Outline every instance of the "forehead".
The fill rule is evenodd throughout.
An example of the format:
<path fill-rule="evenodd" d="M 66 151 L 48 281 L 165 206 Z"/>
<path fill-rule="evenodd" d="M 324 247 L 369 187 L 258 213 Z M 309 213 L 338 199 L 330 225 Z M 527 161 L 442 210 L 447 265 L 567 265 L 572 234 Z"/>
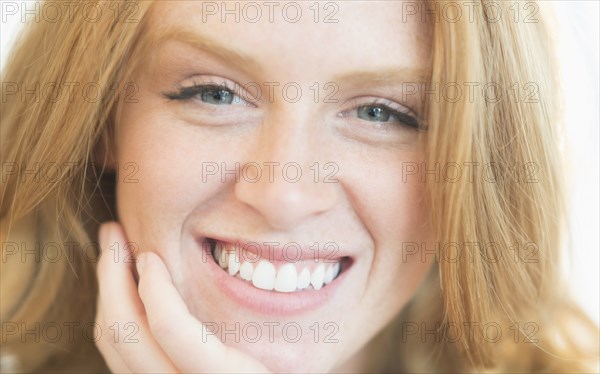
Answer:
<path fill-rule="evenodd" d="M 158 1 L 152 7 L 148 20 L 151 39 L 160 37 L 164 41 L 180 39 L 201 41 L 206 46 L 223 47 L 249 57 L 274 74 L 284 70 L 288 76 L 317 75 L 334 70 L 351 70 L 404 68 L 408 70 L 428 67 L 431 51 L 430 25 L 422 22 L 421 17 L 405 17 L 408 2 L 414 5 L 415 1 L 378 1 L 370 0 L 329 2 L 305 1 L 227 1 L 223 2 L 207 1 Z"/>

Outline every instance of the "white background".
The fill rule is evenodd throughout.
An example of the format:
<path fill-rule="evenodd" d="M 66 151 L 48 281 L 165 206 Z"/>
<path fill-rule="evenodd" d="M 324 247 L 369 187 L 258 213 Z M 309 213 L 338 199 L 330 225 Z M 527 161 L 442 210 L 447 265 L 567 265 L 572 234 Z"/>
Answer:
<path fill-rule="evenodd" d="M 556 33 L 566 101 L 565 124 L 568 129 L 571 166 L 568 175 L 571 187 L 571 230 L 573 249 L 572 261 L 565 266 L 574 296 L 594 320 L 599 324 L 600 302 L 600 286 L 599 197 L 599 45 L 600 10 L 598 1 L 583 1 L 563 0 L 550 3 L 556 8 L 557 20 Z M 7 0 L 0 0 L 1 9 L 0 56 L 3 67 L 10 48 L 23 24 L 21 14 L 11 16 L 4 12 Z M 29 0 L 27 4 L 28 9 L 34 9 L 34 4 Z M 34 19 L 30 14 L 26 19 Z"/>

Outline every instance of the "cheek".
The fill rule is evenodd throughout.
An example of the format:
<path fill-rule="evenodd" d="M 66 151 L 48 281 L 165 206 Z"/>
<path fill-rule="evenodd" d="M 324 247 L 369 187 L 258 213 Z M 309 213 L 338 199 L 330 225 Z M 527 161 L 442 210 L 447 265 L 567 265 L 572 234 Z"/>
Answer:
<path fill-rule="evenodd" d="M 387 210 L 382 209 L 380 224 L 382 228 L 381 241 L 374 265 L 377 269 L 375 273 L 382 274 L 381 288 L 386 295 L 390 289 L 396 293 L 394 309 L 400 309 L 411 299 L 427 275 L 435 257 L 432 255 L 422 256 L 422 248 L 430 249 L 434 247 L 433 236 L 430 229 L 423 193 L 423 184 L 419 182 L 403 182 L 395 178 L 394 181 L 398 187 L 394 195 L 391 190 L 389 196 L 396 196 L 397 201 L 389 204 Z"/>
<path fill-rule="evenodd" d="M 424 184 L 414 181 L 402 181 L 402 173 L 400 168 L 388 170 L 388 177 L 376 186 L 376 193 L 370 202 L 377 234 L 376 240 L 390 244 L 395 243 L 399 244 L 410 240 L 423 240 L 427 235 L 427 214 L 423 192 Z"/>
<path fill-rule="evenodd" d="M 168 125 L 172 121 L 156 119 L 161 116 L 149 116 L 131 120 L 125 115 L 118 136 L 120 146 L 117 155 L 118 165 L 134 165 L 136 172 L 132 178 L 125 179 L 120 174 L 117 185 L 117 208 L 120 220 L 124 226 L 130 240 L 145 244 L 144 248 L 157 248 L 165 247 L 166 242 L 178 241 L 182 225 L 200 203 L 210 197 L 219 186 L 215 184 L 202 183 L 202 164 L 212 152 L 208 144 L 199 144 L 197 139 L 181 136 L 186 132 L 168 131 Z"/>
<path fill-rule="evenodd" d="M 382 247 L 396 246 L 408 241 L 425 240 L 430 237 L 427 208 L 425 202 L 424 185 L 419 178 L 404 175 L 404 165 L 418 165 L 423 161 L 418 151 L 408 150 L 397 150 L 392 152 L 375 154 L 352 160 L 351 165 L 358 165 L 348 177 L 352 180 L 348 183 L 352 192 L 353 203 L 372 237 L 375 243 L 376 248 Z"/>
<path fill-rule="evenodd" d="M 373 224 L 377 249 L 376 253 L 375 266 L 382 266 L 382 273 L 393 274 L 393 279 L 402 281 L 404 286 L 417 286 L 421 279 L 425 275 L 434 256 L 421 257 L 421 248 L 433 248 L 433 236 L 428 218 L 429 216 L 425 202 L 424 185 L 418 178 L 403 178 L 401 162 L 385 169 L 386 178 L 378 181 L 376 198 L 372 199 L 369 204 L 373 210 Z M 409 163 L 419 163 L 418 155 L 409 154 L 404 157 L 402 162 Z"/>
<path fill-rule="evenodd" d="M 369 158 L 364 157 L 360 164 L 355 159 L 356 165 L 363 165 L 354 169 L 353 197 L 355 206 L 373 241 L 375 249 L 370 272 L 370 283 L 373 287 L 375 304 L 382 302 L 397 310 L 410 299 L 427 274 L 435 258 L 433 255 L 421 256 L 420 248 L 434 248 L 433 237 L 428 219 L 429 215 L 425 202 L 424 185 L 419 178 L 404 178 L 403 173 L 403 163 L 418 164 L 422 161 L 418 151 L 399 151 L 386 153 L 381 153 Z M 393 299 L 389 295 L 390 290 L 395 290 Z M 372 165 L 378 165 L 375 169 Z"/>

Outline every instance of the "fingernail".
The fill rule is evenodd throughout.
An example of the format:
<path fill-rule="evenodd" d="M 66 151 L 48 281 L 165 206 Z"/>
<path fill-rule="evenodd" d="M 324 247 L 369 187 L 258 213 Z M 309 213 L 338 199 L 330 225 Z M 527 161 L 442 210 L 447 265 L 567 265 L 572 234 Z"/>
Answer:
<path fill-rule="evenodd" d="M 146 253 L 141 253 L 138 257 L 137 255 L 136 268 L 139 276 L 140 275 L 141 277 L 145 263 L 147 255 Z"/>

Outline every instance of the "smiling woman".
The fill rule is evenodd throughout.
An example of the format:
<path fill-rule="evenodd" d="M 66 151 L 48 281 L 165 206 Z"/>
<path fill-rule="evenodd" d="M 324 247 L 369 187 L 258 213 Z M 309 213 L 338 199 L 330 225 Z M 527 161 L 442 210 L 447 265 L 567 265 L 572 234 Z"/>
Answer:
<path fill-rule="evenodd" d="M 551 50 L 542 11 L 534 19 L 517 3 L 480 1 L 475 3 L 394 1 L 222 3 L 195 1 L 88 1 L 79 3 L 47 1 L 40 8 L 41 19 L 29 26 L 3 73 L 1 221 L 2 225 L 2 371 L 77 372 L 508 372 L 590 372 L 598 360 L 597 327 L 569 301 L 558 270 L 564 222 L 558 109 Z M 73 14 L 67 20 L 45 19 L 55 9 L 70 9 Z"/>

